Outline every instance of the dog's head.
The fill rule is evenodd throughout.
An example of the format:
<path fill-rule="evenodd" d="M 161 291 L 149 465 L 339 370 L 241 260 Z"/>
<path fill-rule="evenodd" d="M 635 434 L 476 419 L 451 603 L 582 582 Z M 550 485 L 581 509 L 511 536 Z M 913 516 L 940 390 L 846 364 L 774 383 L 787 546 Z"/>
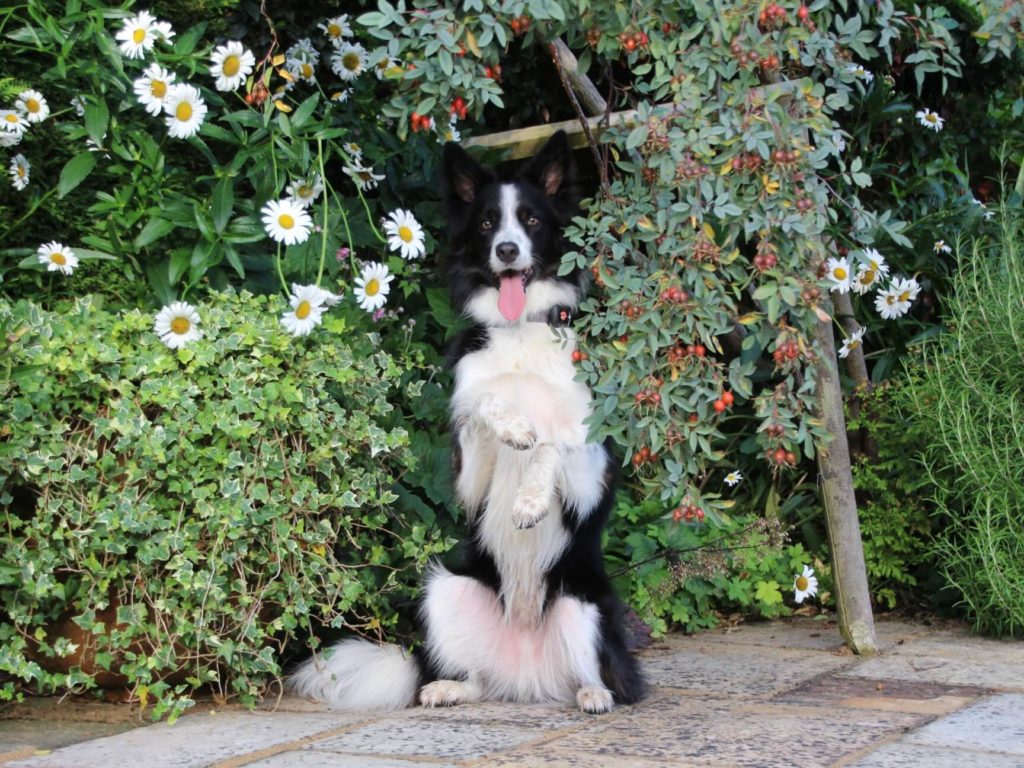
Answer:
<path fill-rule="evenodd" d="M 576 271 L 561 277 L 557 274 L 565 249 L 561 231 L 576 210 L 577 201 L 573 187 L 574 174 L 570 147 L 564 131 L 555 134 L 514 180 L 502 181 L 493 170 L 481 166 L 458 145 L 451 142 L 444 147 L 444 195 L 451 247 L 450 276 L 455 307 L 483 325 L 509 325 L 525 320 L 542 318 L 554 307 L 576 307 L 581 296 L 580 274 Z"/>

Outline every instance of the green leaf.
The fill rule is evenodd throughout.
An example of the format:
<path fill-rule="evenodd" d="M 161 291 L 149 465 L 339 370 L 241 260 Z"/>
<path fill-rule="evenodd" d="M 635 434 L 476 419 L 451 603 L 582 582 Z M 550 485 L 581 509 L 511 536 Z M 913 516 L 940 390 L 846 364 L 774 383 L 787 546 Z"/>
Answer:
<path fill-rule="evenodd" d="M 96 152 L 85 151 L 70 159 L 64 166 L 61 172 L 57 189 L 58 197 L 62 198 L 79 185 L 91 172 L 95 166 L 97 161 Z"/>

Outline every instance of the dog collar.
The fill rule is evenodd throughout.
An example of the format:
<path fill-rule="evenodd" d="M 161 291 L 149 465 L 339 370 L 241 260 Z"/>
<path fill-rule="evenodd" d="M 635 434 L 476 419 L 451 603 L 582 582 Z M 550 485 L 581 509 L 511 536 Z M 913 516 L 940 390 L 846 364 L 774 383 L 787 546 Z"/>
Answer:
<path fill-rule="evenodd" d="M 531 316 L 528 320 L 529 322 L 544 323 L 554 328 L 566 327 L 570 326 L 574 320 L 578 312 L 577 308 L 569 305 L 556 305 L 546 313 Z"/>

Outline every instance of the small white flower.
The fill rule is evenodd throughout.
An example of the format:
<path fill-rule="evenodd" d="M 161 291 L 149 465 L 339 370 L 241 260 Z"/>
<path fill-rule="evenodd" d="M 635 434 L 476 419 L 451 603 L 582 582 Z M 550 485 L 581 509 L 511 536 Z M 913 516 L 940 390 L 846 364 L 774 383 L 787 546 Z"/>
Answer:
<path fill-rule="evenodd" d="M 119 47 L 122 53 L 131 59 L 143 58 L 145 53 L 152 49 L 156 40 L 156 34 L 154 28 L 155 18 L 147 11 L 140 11 L 137 16 L 126 19 L 121 30 L 117 32 L 116 38 L 120 43 Z"/>
<path fill-rule="evenodd" d="M 72 97 L 69 102 L 78 117 L 84 117 L 86 101 L 81 95 Z"/>
<path fill-rule="evenodd" d="M 22 112 L 29 123 L 38 123 L 43 121 L 50 115 L 50 109 L 43 95 L 37 91 L 29 89 L 19 94 L 15 103 L 15 107 Z"/>
<path fill-rule="evenodd" d="M 368 55 L 367 59 L 372 67 L 375 75 L 378 80 L 383 80 L 390 74 L 397 74 L 402 72 L 401 66 L 398 60 L 393 57 L 386 48 L 378 48 Z"/>
<path fill-rule="evenodd" d="M 743 478 L 741 472 L 738 470 L 734 470 L 725 476 L 724 481 L 728 486 L 733 487 L 737 485 Z"/>
<path fill-rule="evenodd" d="M 303 286 L 292 284 L 292 292 L 289 299 L 292 310 L 283 314 L 281 318 L 281 323 L 290 334 L 295 337 L 308 335 L 316 326 L 321 324 L 323 314 L 326 308 L 323 302 L 323 291 L 315 285 Z"/>
<path fill-rule="evenodd" d="M 883 319 L 896 319 L 909 312 L 913 301 L 917 296 L 920 290 L 919 284 L 912 278 L 895 278 L 888 288 L 884 291 L 880 290 L 876 296 L 875 307 Z"/>
<path fill-rule="evenodd" d="M 952 248 L 943 240 L 939 239 L 934 243 L 933 248 L 934 253 L 938 254 L 942 253 L 945 254 L 949 254 L 952 252 Z"/>
<path fill-rule="evenodd" d="M 56 241 L 52 241 L 39 246 L 37 250 L 37 257 L 39 262 L 47 266 L 47 271 L 59 271 L 66 275 L 70 275 L 78 265 L 79 261 L 77 257 L 70 248 Z"/>
<path fill-rule="evenodd" d="M 353 291 L 360 307 L 367 311 L 375 311 L 381 308 L 386 302 L 390 287 L 390 282 L 393 278 L 386 265 L 379 263 L 370 263 L 365 265 L 359 277 L 355 279 L 356 285 Z"/>
<path fill-rule="evenodd" d="M 330 61 L 331 68 L 342 80 L 352 81 L 366 70 L 366 51 L 360 44 L 343 42 L 331 56 Z"/>
<path fill-rule="evenodd" d="M 814 574 L 814 570 L 809 566 L 804 566 L 802 573 L 796 576 L 794 580 L 794 598 L 796 603 L 801 603 L 808 597 L 812 597 L 816 594 L 818 587 L 818 581 Z"/>
<path fill-rule="evenodd" d="M 163 107 L 167 116 L 166 121 L 169 131 L 169 135 L 175 138 L 190 138 L 199 132 L 207 111 L 207 107 L 198 89 L 190 84 L 183 84 L 170 85 L 163 101 Z"/>
<path fill-rule="evenodd" d="M 165 345 L 173 349 L 181 348 L 187 344 L 202 337 L 202 333 L 198 327 L 201 321 L 196 309 L 186 302 L 178 301 L 161 309 L 155 318 L 154 331 Z"/>
<path fill-rule="evenodd" d="M 403 209 L 398 209 L 388 214 L 388 217 L 383 226 L 387 237 L 390 250 L 399 252 L 402 258 L 408 260 L 416 259 L 424 255 L 426 251 L 424 232 L 422 227 L 411 212 Z"/>
<path fill-rule="evenodd" d="M 211 63 L 210 72 L 211 76 L 216 77 L 215 88 L 222 92 L 230 92 L 239 88 L 253 70 L 255 65 L 255 58 L 252 52 L 247 49 L 238 41 L 230 41 L 225 44 L 217 47 L 211 55 Z"/>
<path fill-rule="evenodd" d="M 11 178 L 13 187 L 18 191 L 22 191 L 27 187 L 30 180 L 30 164 L 24 156 L 19 153 L 12 158 L 9 167 L 9 171 Z"/>
<path fill-rule="evenodd" d="M 288 198 L 277 201 L 270 201 L 261 209 L 262 219 L 267 234 L 273 239 L 286 245 L 292 245 L 304 242 L 308 239 L 312 224 L 312 220 L 301 204 Z"/>
<path fill-rule="evenodd" d="M 364 166 L 360 161 L 356 160 L 350 165 L 344 166 L 344 172 L 350 176 L 358 186 L 360 190 L 364 191 L 375 188 L 380 180 L 383 180 L 384 176 L 374 173 L 373 168 Z"/>
<path fill-rule="evenodd" d="M 865 329 L 860 328 L 844 340 L 838 353 L 839 358 L 847 358 L 851 351 L 861 345 Z"/>
<path fill-rule="evenodd" d="M 850 264 L 844 256 L 843 258 L 831 258 L 827 260 L 828 278 L 832 283 L 830 290 L 842 294 L 850 290 L 851 282 L 851 271 Z"/>
<path fill-rule="evenodd" d="M 861 65 L 857 64 L 852 64 L 847 66 L 847 72 L 851 73 L 857 78 L 862 80 L 869 84 L 873 81 L 874 75 L 868 70 Z"/>
<path fill-rule="evenodd" d="M 143 71 L 143 76 L 135 80 L 133 86 L 134 93 L 149 114 L 156 116 L 162 112 L 164 100 L 167 96 L 170 88 L 176 77 L 174 73 L 164 69 L 159 64 L 152 64 Z"/>
<path fill-rule="evenodd" d="M 314 173 L 309 179 L 298 179 L 288 185 L 286 191 L 290 199 L 298 203 L 304 208 L 309 208 L 320 195 L 323 191 L 323 185 L 319 174 Z"/>
<path fill-rule="evenodd" d="M 309 63 L 315 67 L 319 62 L 320 58 L 320 54 L 315 48 L 309 38 L 304 38 L 299 40 L 286 50 L 286 59 Z"/>
<path fill-rule="evenodd" d="M 352 36 L 353 32 L 351 27 L 348 22 L 348 14 L 343 14 L 336 17 L 327 19 L 324 23 L 318 25 L 318 28 L 324 32 L 330 41 L 336 48 L 343 44 L 344 38 Z"/>
<path fill-rule="evenodd" d="M 0 111 L 0 124 L 6 133 L 21 136 L 29 126 L 28 121 L 18 112 L 14 110 L 5 109 Z"/>
<path fill-rule="evenodd" d="M 931 129 L 936 132 L 941 131 L 944 125 L 944 120 L 938 114 L 933 112 L 926 108 L 917 112 L 915 116 L 920 124 L 925 127 Z"/>

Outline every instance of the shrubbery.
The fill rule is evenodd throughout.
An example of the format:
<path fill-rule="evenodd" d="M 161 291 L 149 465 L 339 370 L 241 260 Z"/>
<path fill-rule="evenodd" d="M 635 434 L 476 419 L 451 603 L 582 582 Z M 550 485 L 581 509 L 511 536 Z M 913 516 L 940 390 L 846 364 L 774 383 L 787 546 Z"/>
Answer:
<path fill-rule="evenodd" d="M 316 621 L 336 621 L 367 634 L 383 633 L 394 625 L 394 597 L 406 595 L 420 565 L 444 544 L 436 530 L 394 512 L 394 484 L 417 459 L 390 403 L 397 401 L 400 369 L 342 314 L 324 321 L 329 343 L 296 342 L 279 326 L 280 298 L 216 293 L 200 309 L 204 338 L 183 350 L 169 350 L 154 336 L 151 317 L 137 311 L 110 314 L 86 299 L 67 312 L 54 314 L 28 302 L 0 303 L 0 328 L 8 341 L 0 384 L 0 502 L 7 511 L 0 546 L 2 667 L 43 688 L 87 689 L 94 684 L 90 669 L 123 674 L 138 696 L 153 695 L 163 707 L 182 705 L 189 690 L 207 684 L 251 702 L 280 671 L 278 653 L 284 638 Z M 53 630 L 77 624 L 77 642 Z M 67 674 L 44 672 L 63 664 Z"/>

